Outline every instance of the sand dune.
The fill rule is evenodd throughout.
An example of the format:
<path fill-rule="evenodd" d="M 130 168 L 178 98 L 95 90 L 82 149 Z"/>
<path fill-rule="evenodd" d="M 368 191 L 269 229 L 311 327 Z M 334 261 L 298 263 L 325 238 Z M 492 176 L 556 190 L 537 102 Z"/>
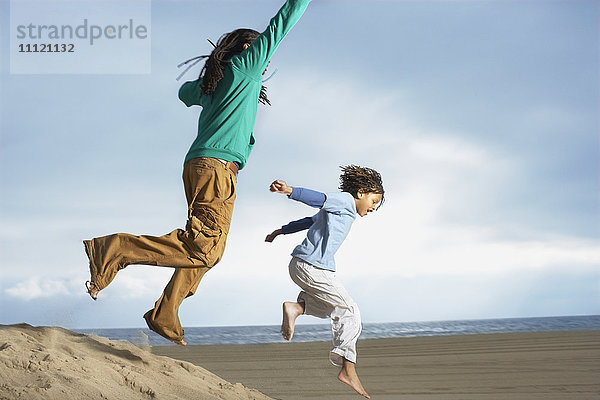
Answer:
<path fill-rule="evenodd" d="M 152 354 L 148 348 L 140 348 L 126 341 L 112 341 L 101 337 L 78 334 L 58 327 L 33 327 L 26 324 L 10 325 L 0 325 L 0 400 L 27 399 L 55 399 L 59 400 L 74 399 L 127 399 L 266 400 L 270 398 L 255 390 L 248 389 L 240 384 L 231 384 L 206 370 L 190 363 Z"/>

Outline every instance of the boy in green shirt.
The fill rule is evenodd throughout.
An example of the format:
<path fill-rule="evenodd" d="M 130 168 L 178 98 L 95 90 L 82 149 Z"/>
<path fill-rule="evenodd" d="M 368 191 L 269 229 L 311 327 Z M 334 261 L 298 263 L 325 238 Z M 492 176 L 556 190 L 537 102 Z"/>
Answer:
<path fill-rule="evenodd" d="M 271 57 L 282 40 L 306 10 L 310 0 L 287 0 L 262 34 L 250 29 L 239 29 L 222 36 L 206 61 L 198 80 L 184 83 L 179 91 L 179 97 L 187 106 L 198 105 L 203 107 L 198 124 L 198 135 L 185 157 L 183 178 L 188 208 L 188 218 L 185 230 L 177 229 L 166 235 L 158 237 L 146 235 L 141 236 L 119 233 L 84 241 L 91 277 L 86 286 L 89 294 L 95 301 L 100 290 L 108 286 L 120 269 L 132 264 L 151 265 L 175 268 L 173 276 L 153 308 L 144 315 L 148 328 L 177 344 L 185 345 L 184 334 L 178 316 L 178 309 L 184 299 L 194 294 L 204 273 L 219 262 L 224 251 L 234 204 L 238 170 L 244 168 L 255 141 L 252 133 L 259 102 L 270 104 L 262 83 L 262 77 Z"/>

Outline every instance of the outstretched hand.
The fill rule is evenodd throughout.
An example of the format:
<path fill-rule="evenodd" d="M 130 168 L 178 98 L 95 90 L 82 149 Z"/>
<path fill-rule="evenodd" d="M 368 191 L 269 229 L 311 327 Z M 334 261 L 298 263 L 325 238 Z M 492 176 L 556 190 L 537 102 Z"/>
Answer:
<path fill-rule="evenodd" d="M 277 229 L 270 234 L 266 236 L 265 241 L 270 243 L 273 242 L 274 239 L 282 233 L 281 229 Z"/>
<path fill-rule="evenodd" d="M 271 183 L 270 188 L 269 188 L 271 192 L 280 193 L 284 194 L 289 195 L 292 193 L 292 187 L 288 186 L 285 181 L 279 180 L 275 180 L 275 181 Z"/>
<path fill-rule="evenodd" d="M 292 194 L 292 187 L 288 186 L 285 181 L 280 180 L 276 180 L 271 183 L 269 189 L 271 192 L 280 193 L 288 195 Z M 282 229 L 277 229 L 270 234 L 265 237 L 265 242 L 273 242 L 274 239 L 282 233 Z"/>

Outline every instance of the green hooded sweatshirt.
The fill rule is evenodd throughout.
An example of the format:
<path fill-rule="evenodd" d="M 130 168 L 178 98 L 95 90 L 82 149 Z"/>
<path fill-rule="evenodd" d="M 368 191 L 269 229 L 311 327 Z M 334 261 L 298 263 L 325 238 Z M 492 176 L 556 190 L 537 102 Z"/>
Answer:
<path fill-rule="evenodd" d="M 198 124 L 198 134 L 186 156 L 185 161 L 199 157 L 211 157 L 239 163 L 240 169 L 244 167 L 255 142 L 253 132 L 258 106 L 258 101 L 262 85 L 262 77 L 269 61 L 279 44 L 304 13 L 310 0 L 288 0 L 271 20 L 266 30 L 244 51 L 231 57 L 231 63 L 224 67 L 224 76 L 212 95 L 204 95 L 200 89 L 201 79 L 184 83 L 179 90 L 179 97 L 186 106 L 198 105 L 203 107 Z"/>

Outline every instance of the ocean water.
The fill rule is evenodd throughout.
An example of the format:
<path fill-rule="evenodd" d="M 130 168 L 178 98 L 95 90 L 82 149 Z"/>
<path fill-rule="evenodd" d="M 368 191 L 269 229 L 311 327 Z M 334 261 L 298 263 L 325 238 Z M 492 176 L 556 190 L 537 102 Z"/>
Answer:
<path fill-rule="evenodd" d="M 574 330 L 600 330 L 600 314 L 590 316 L 574 316 L 472 320 L 420 322 L 378 323 L 364 323 L 361 339 L 372 338 L 386 338 L 497 333 L 506 332 L 532 332 Z M 196 327 L 185 327 L 185 340 L 192 345 L 231 344 L 251 344 L 284 342 L 280 333 L 280 325 L 263 326 Z M 119 329 L 76 329 L 77 332 L 102 336 L 114 340 L 126 340 L 138 345 L 145 345 L 156 346 L 174 344 L 145 328 L 121 328 Z M 302 325 L 296 325 L 293 342 L 331 341 L 330 324 L 324 324 Z"/>

